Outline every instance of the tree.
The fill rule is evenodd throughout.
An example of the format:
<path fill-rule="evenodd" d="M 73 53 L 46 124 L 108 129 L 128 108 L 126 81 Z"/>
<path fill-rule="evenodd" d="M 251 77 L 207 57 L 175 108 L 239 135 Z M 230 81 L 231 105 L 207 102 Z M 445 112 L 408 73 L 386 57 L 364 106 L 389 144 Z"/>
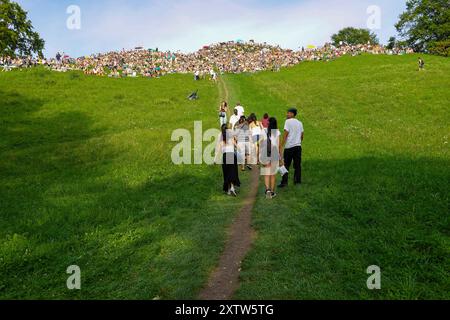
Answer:
<path fill-rule="evenodd" d="M 388 41 L 388 43 L 386 47 L 386 48 L 390 50 L 394 49 L 397 45 L 397 41 L 395 37 L 390 37 Z"/>
<path fill-rule="evenodd" d="M 9 0 L 0 0 L 0 56 L 11 56 L 22 55 L 20 56 L 38 54 L 40 57 L 45 44 L 44 40 L 40 38 L 39 34 L 35 32 L 31 22 L 27 17 L 27 13 L 22 9 L 20 5 Z"/>
<path fill-rule="evenodd" d="M 341 42 L 351 45 L 363 44 L 367 44 L 369 42 L 372 44 L 378 44 L 379 42 L 377 36 L 372 32 L 367 29 L 359 29 L 350 27 L 340 30 L 336 35 L 335 33 L 332 37 L 333 44 L 336 46 L 339 46 Z"/>
<path fill-rule="evenodd" d="M 399 34 L 406 42 L 410 47 L 419 52 L 430 51 L 430 49 L 438 47 L 441 48 L 447 44 L 448 49 L 448 40 L 450 37 L 450 2 L 447 0 L 407 0 L 407 10 L 399 16 L 400 20 L 395 26 Z"/>

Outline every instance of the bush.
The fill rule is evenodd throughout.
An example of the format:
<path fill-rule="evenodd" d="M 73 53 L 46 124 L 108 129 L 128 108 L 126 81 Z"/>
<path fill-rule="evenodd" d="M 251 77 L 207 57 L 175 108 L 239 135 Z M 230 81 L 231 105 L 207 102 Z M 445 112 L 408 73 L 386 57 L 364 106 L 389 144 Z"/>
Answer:
<path fill-rule="evenodd" d="M 448 39 L 448 40 L 431 43 L 429 47 L 429 52 L 432 54 L 448 57 L 450 57 L 450 39 Z"/>

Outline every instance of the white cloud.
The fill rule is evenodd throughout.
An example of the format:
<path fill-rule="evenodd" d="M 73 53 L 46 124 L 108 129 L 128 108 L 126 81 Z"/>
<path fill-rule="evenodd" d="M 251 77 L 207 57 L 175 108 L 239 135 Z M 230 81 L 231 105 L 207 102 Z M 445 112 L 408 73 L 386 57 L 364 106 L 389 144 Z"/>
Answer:
<path fill-rule="evenodd" d="M 65 3 L 51 0 L 18 0 L 28 8 L 46 42 L 46 53 L 52 57 L 57 51 L 65 51 L 74 56 L 124 48 L 131 48 L 138 45 L 150 48 L 158 47 L 164 50 L 194 51 L 204 45 L 222 41 L 241 39 L 278 44 L 283 47 L 295 49 L 310 44 L 320 45 L 330 40 L 331 35 L 346 26 L 365 27 L 368 16 L 366 10 L 371 5 L 379 5 L 383 11 L 382 29 L 378 31 L 383 42 L 396 33 L 393 26 L 405 5 L 404 1 L 376 0 L 180 0 L 99 0 L 95 1 L 83 0 L 69 1 L 80 6 L 82 15 L 82 29 L 78 31 L 70 31 L 65 27 L 67 16 Z"/>
<path fill-rule="evenodd" d="M 253 39 L 282 45 L 284 47 L 295 49 L 302 45 L 312 44 L 322 44 L 330 39 L 331 34 L 340 28 L 349 25 L 359 25 L 366 20 L 366 6 L 361 6 L 357 0 L 343 1 L 328 0 L 322 1 L 312 1 L 274 6 L 255 6 L 236 1 L 213 0 L 208 2 L 201 0 L 178 1 L 153 1 L 149 4 L 143 5 L 137 10 L 125 4 L 115 5 L 93 14 L 85 13 L 89 18 L 83 27 L 86 37 L 92 39 L 92 43 L 102 43 L 112 48 L 129 47 L 140 45 L 176 50 L 193 51 L 206 44 L 220 41 L 240 39 Z"/>

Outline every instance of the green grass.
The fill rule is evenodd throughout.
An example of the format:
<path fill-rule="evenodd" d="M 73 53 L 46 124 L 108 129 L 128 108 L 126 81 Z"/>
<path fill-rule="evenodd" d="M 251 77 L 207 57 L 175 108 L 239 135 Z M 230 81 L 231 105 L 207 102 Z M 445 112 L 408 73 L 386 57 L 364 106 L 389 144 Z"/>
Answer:
<path fill-rule="evenodd" d="M 204 129 L 217 128 L 218 86 L 205 81 L 194 84 L 191 76 L 173 75 L 158 79 L 112 79 L 89 77 L 76 73 L 59 74 L 41 70 L 0 73 L 0 299 L 191 299 L 196 297 L 216 264 L 224 246 L 225 232 L 241 203 L 221 195 L 221 168 L 214 166 L 174 166 L 171 161 L 171 131 L 180 128 L 193 129 L 194 121 L 202 120 Z M 254 223 L 258 236 L 253 249 L 243 264 L 242 285 L 235 297 L 239 299 L 450 299 L 450 223 L 448 186 L 450 179 L 449 133 L 450 63 L 448 59 L 426 56 L 427 71 L 417 72 L 417 55 L 345 57 L 330 63 L 305 63 L 278 73 L 225 75 L 232 106 L 239 99 L 249 112 L 268 112 L 278 118 L 282 127 L 287 106 L 297 105 L 306 130 L 304 149 L 304 186 L 281 191 L 278 199 L 267 202 L 261 193 L 254 210 Z M 82 272 L 82 290 L 74 292 L 66 289 L 66 267 L 79 264 Z M 376 264 L 382 269 L 382 291 L 368 291 L 366 267 Z M 202 99 L 189 103 L 184 97 L 197 88 Z M 247 190 L 249 176 L 243 175 L 243 195 Z"/>
<path fill-rule="evenodd" d="M 77 73 L 59 74 L 43 70 L 35 70 L 0 74 L 0 299 L 148 299 L 195 298 L 218 261 L 225 239 L 225 231 L 240 203 L 221 195 L 221 169 L 213 166 L 174 166 L 171 160 L 171 149 L 177 142 L 171 142 L 172 131 L 179 128 L 192 130 L 195 120 L 203 120 L 205 128 L 218 127 L 216 111 L 219 101 L 217 86 L 205 81 L 194 84 L 191 76 L 170 76 L 159 79 L 113 79 L 86 77 Z M 82 290 L 73 292 L 66 289 L 66 268 L 71 265 L 79 265 L 82 273 Z M 202 99 L 195 103 L 187 101 L 186 96 L 198 87 Z"/>
<path fill-rule="evenodd" d="M 276 200 L 266 201 L 261 194 L 254 211 L 254 223 L 258 236 L 253 250 L 243 264 L 242 285 L 235 298 L 280 299 L 450 299 L 450 227 L 449 196 L 450 166 L 449 148 L 450 98 L 450 60 L 443 58 L 427 56 L 427 71 L 419 73 L 416 66 L 417 55 L 400 57 L 376 56 L 346 57 L 331 63 L 305 63 L 277 74 L 267 72 L 255 75 L 235 75 L 226 77 L 233 96 L 239 98 L 247 108 L 261 116 L 265 111 L 277 117 L 283 126 L 287 107 L 297 105 L 306 130 L 304 148 L 304 185 L 300 188 L 293 187 L 282 191 Z M 367 278 L 366 269 L 372 265 L 380 266 L 382 273 L 382 290 L 370 291 L 366 285 Z"/>

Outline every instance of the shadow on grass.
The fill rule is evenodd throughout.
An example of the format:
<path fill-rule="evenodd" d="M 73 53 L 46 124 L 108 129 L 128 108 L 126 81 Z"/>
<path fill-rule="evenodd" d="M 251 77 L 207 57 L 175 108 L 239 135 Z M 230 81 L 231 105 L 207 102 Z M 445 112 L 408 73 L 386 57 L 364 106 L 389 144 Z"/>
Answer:
<path fill-rule="evenodd" d="M 448 298 L 450 253 L 450 227 L 448 183 L 450 179 L 450 161 L 442 159 L 399 157 L 370 157 L 347 160 L 306 160 L 304 165 L 305 183 L 301 188 L 291 187 L 280 192 L 279 198 L 272 202 L 259 201 L 255 210 L 255 222 L 259 236 L 253 251 L 244 264 L 243 285 L 238 294 L 238 298 L 317 299 L 442 299 Z M 372 265 L 379 265 L 382 271 L 382 291 L 368 291 L 366 284 L 367 278 L 366 269 Z"/>
<path fill-rule="evenodd" d="M 164 298 L 194 298 L 202 286 L 222 249 L 224 235 L 223 228 L 232 217 L 236 204 L 225 197 L 216 196 L 221 190 L 216 174 L 198 176 L 180 168 L 173 168 L 173 172 L 165 171 L 161 177 L 149 177 L 146 182 L 131 187 L 112 171 L 118 166 L 115 162 L 122 152 L 98 137 L 103 131 L 92 129 L 94 121 L 81 112 L 52 112 L 49 116 L 42 110 L 47 101 L 1 92 L 0 97 L 4 100 L 1 133 L 4 138 L 0 158 L 1 199 L 0 216 L 0 298 L 45 299 L 72 298 L 98 299 L 105 298 L 151 299 L 157 296 Z M 66 289 L 66 268 L 74 264 L 80 266 L 82 271 L 82 291 L 73 292 Z M 123 166 L 131 164 L 121 160 Z"/>
<path fill-rule="evenodd" d="M 36 147 L 45 147 L 54 144 L 58 144 L 70 142 L 79 142 L 90 138 L 101 133 L 101 131 L 92 129 L 93 121 L 82 112 L 74 111 L 61 111 L 54 109 L 47 108 L 45 112 L 41 112 L 44 105 L 50 102 L 44 98 L 30 98 L 15 92 L 8 92 L 0 91 L 1 110 L 0 121 L 1 121 L 0 132 L 2 139 L 0 146 L 7 151 Z"/>
<path fill-rule="evenodd" d="M 2 102 L 2 113 L 0 117 L 2 125 L 0 131 L 2 138 L 1 147 L 0 178 L 2 179 L 1 190 L 4 213 L 0 217 L 3 221 L 2 233 L 8 233 L 32 224 L 39 224 L 34 213 L 44 209 L 42 205 L 46 199 L 57 193 L 64 193 L 63 184 L 78 178 L 86 173 L 93 174 L 92 170 L 87 171 L 89 164 L 97 158 L 96 152 L 105 156 L 105 151 L 86 147 L 87 141 L 94 136 L 95 132 L 90 129 L 93 123 L 91 119 L 81 112 L 53 112 L 49 115 L 40 112 L 47 101 L 43 99 L 32 99 L 17 93 L 7 93 L 0 91 L 0 98 Z M 102 173 L 97 171 L 93 176 L 98 176 Z M 39 214 L 45 214 L 42 210 Z"/>
<path fill-rule="evenodd" d="M 0 295 L 9 298 L 81 298 L 98 299 L 102 298 L 151 299 L 158 296 L 164 298 L 193 298 L 204 283 L 223 245 L 222 229 L 232 217 L 235 205 L 224 198 L 214 202 L 216 206 L 207 204 L 217 191 L 211 188 L 194 197 L 187 190 L 192 190 L 192 183 L 198 183 L 207 186 L 211 184 L 210 180 L 187 175 L 175 175 L 134 188 L 126 187 L 116 180 L 105 184 L 91 185 L 92 190 L 103 190 L 99 192 L 87 192 L 83 195 L 75 195 L 75 200 L 60 198 L 58 204 L 51 204 L 51 200 L 43 198 L 34 210 L 9 224 L 7 235 L 3 244 L 1 261 L 3 285 L 0 289 Z M 70 293 L 65 287 L 66 275 L 64 269 L 73 264 L 79 265 L 83 273 L 83 291 Z M 14 213 L 3 209 L 2 215 Z"/>

